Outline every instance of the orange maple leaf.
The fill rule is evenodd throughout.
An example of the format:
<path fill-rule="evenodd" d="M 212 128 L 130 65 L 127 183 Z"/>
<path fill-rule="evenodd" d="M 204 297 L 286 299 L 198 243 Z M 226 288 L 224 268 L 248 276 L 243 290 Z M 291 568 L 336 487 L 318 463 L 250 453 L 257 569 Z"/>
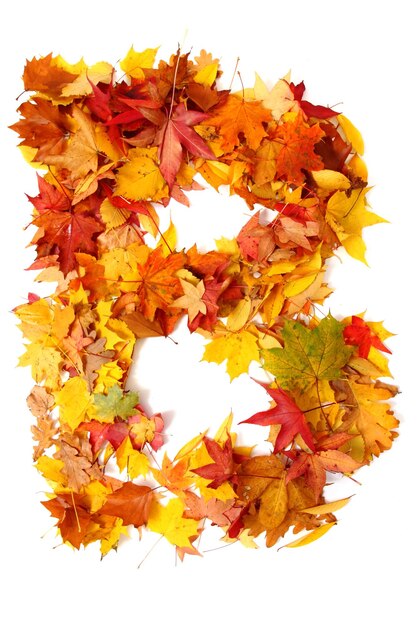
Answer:
<path fill-rule="evenodd" d="M 30 61 L 27 61 L 24 69 L 23 78 L 25 90 L 30 91 L 37 91 L 50 94 L 50 95 L 59 96 L 63 87 L 69 83 L 73 82 L 77 76 L 59 67 L 58 67 L 51 53 L 46 56 L 39 59 L 34 58 Z"/>
<path fill-rule="evenodd" d="M 138 264 L 139 276 L 139 285 L 138 289 L 139 303 L 139 307 L 144 316 L 153 322 L 156 310 L 160 309 L 167 312 L 170 306 L 176 298 L 182 295 L 182 290 L 181 285 L 176 273 L 183 265 L 184 257 L 183 253 L 174 253 L 165 258 L 162 253 L 161 249 L 158 248 L 152 251 L 144 265 Z"/>
<path fill-rule="evenodd" d="M 219 127 L 219 133 L 223 140 L 222 146 L 225 150 L 229 151 L 241 143 L 239 133 L 243 134 L 249 147 L 256 150 L 259 146 L 262 139 L 267 134 L 264 125 L 272 119 L 270 111 L 264 108 L 262 104 L 258 102 L 247 102 L 243 99 L 234 95 L 229 95 L 225 103 L 218 108 L 213 116 L 204 123 L 208 125 Z"/>
<path fill-rule="evenodd" d="M 314 152 L 314 146 L 325 134 L 318 123 L 311 127 L 303 121 L 303 117 L 300 112 L 295 119 L 287 121 L 277 127 L 276 134 L 276 138 L 282 146 L 276 160 L 276 172 L 278 177 L 284 178 L 291 182 L 298 184 L 302 184 L 305 178 L 303 170 L 314 171 L 323 169 L 323 163 L 319 155 Z"/>
<path fill-rule="evenodd" d="M 66 115 L 61 113 L 58 108 L 48 101 L 41 98 L 33 98 L 32 102 L 26 102 L 21 105 L 18 110 L 22 117 L 17 123 L 13 124 L 10 128 L 18 133 L 22 139 L 20 145 L 36 148 L 37 152 L 34 160 L 41 163 L 51 155 L 56 155 L 62 153 L 66 146 L 67 137 L 69 133 L 69 119 Z"/>

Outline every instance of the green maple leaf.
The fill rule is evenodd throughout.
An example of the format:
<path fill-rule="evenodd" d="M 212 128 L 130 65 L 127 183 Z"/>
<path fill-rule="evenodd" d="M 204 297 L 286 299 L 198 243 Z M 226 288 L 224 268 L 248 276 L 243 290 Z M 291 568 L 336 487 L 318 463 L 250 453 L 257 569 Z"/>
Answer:
<path fill-rule="evenodd" d="M 352 348 L 346 346 L 343 337 L 343 325 L 330 315 L 321 321 L 316 328 L 310 329 L 295 321 L 287 321 L 283 329 L 284 349 L 275 348 L 263 351 L 264 367 L 274 375 L 282 387 L 286 389 L 297 388 L 302 390 L 306 389 L 320 380 L 333 380 L 341 377 L 340 369 L 349 361 Z"/>
<path fill-rule="evenodd" d="M 98 393 L 94 394 L 93 402 L 98 415 L 103 421 L 112 420 L 117 416 L 126 419 L 136 412 L 135 405 L 139 402 L 139 397 L 137 393 L 132 391 L 124 392 L 122 390 L 116 383 L 109 389 L 107 394 Z"/>

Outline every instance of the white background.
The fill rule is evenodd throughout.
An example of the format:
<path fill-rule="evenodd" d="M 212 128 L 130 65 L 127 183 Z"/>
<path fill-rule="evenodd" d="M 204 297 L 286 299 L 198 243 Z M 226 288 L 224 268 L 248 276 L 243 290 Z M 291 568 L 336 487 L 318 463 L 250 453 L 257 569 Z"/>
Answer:
<path fill-rule="evenodd" d="M 9 626 L 25 623 L 39 625 L 177 623 L 201 625 L 304 622 L 313 626 L 331 621 L 337 624 L 415 624 L 415 479 L 415 389 L 416 191 L 415 71 L 411 61 L 416 56 L 411 1 L 388 2 L 267 1 L 145 2 L 70 1 L 66 2 L 12 2 L 2 9 L 0 41 L 2 46 L 1 127 L 2 214 L 1 235 L 1 374 L 2 396 L 0 523 L 3 582 L 0 619 Z M 185 38 L 184 51 L 206 49 L 221 58 L 227 87 L 237 58 L 245 86 L 251 86 L 256 70 L 271 84 L 291 68 L 295 82 L 304 79 L 312 103 L 337 106 L 363 131 L 372 189 L 370 199 L 374 210 L 392 223 L 371 228 L 367 235 L 369 269 L 350 259 L 335 264 L 328 281 L 337 289 L 330 306 L 336 318 L 367 309 L 369 320 L 383 320 L 396 337 L 390 340 L 392 372 L 403 393 L 395 403 L 401 420 L 401 435 L 391 451 L 361 472 L 362 488 L 350 483 L 347 490 L 357 494 L 342 514 L 340 524 L 317 543 L 297 550 L 245 550 L 236 544 L 175 565 L 173 548 L 162 540 L 138 570 L 149 544 L 131 540 L 100 562 L 97 547 L 77 552 L 59 545 L 47 511 L 39 505 L 44 485 L 31 465 L 30 417 L 24 402 L 32 384 L 28 373 L 15 367 L 23 346 L 10 309 L 25 301 L 28 290 L 34 290 L 31 274 L 23 272 L 33 259 L 33 250 L 25 250 L 30 234 L 21 230 L 29 220 L 30 207 L 23 192 L 36 195 L 35 175 L 15 149 L 16 137 L 6 127 L 16 121 L 16 96 L 22 91 L 21 76 L 25 59 L 52 51 L 75 63 L 82 54 L 88 63 L 104 60 L 116 63 L 132 44 L 139 50 L 161 44 L 160 57 L 167 58 Z M 214 429 L 233 407 L 240 419 L 266 406 L 265 398 L 243 378 L 230 385 L 221 367 L 199 363 L 202 346 L 184 333 L 177 348 L 163 340 L 143 349 L 136 371 L 145 402 L 154 410 L 168 410 L 170 446 L 176 450 L 190 437 L 212 423 Z M 199 212 L 213 211 L 213 235 L 222 235 L 224 213 L 233 201 L 206 191 L 191 197 Z M 193 242 L 198 236 L 191 207 L 187 234 Z M 200 547 L 218 546 L 215 540 Z"/>

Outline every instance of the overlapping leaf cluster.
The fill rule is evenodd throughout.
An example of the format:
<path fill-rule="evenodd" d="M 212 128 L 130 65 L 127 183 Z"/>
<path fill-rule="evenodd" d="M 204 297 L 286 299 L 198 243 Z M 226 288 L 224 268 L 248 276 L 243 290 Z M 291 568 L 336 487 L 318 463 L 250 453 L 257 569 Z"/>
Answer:
<path fill-rule="evenodd" d="M 322 491 L 332 476 L 349 475 L 391 446 L 397 424 L 388 402 L 397 389 L 379 380 L 390 375 L 384 354 L 389 334 L 380 323 L 366 322 L 360 314 L 338 321 L 330 315 L 320 319 L 315 310 L 331 292 L 324 280 L 325 262 L 340 245 L 353 257 L 365 262 L 362 228 L 383 220 L 367 209 L 367 176 L 361 137 L 349 120 L 336 111 L 304 100 L 304 83 L 294 85 L 288 76 L 269 89 L 258 76 L 254 88 L 235 93 L 218 87 L 219 62 L 203 50 L 195 59 L 179 52 L 155 65 L 156 49 L 138 53 L 132 48 L 120 64 L 123 75 L 117 80 L 115 68 L 104 62 L 88 67 L 83 60 L 74 65 L 51 55 L 26 62 L 23 78 L 28 100 L 19 106 L 20 119 L 14 126 L 26 158 L 41 171 L 38 196 L 29 198 L 33 211 L 36 280 L 53 284 L 56 290 L 46 299 L 31 294 L 27 303 L 15 308 L 27 344 L 19 365 L 30 365 L 36 384 L 27 400 L 34 417 L 35 463 L 52 488 L 45 505 L 55 519 L 63 540 L 76 548 L 100 540 L 103 555 L 116 546 L 130 525 L 159 533 L 175 546 L 180 556 L 199 553 L 196 544 L 206 521 L 221 528 L 225 539 L 253 545 L 253 538 L 265 532 L 267 546 L 272 546 L 290 529 L 312 533 L 290 545 L 302 545 L 323 535 L 336 521 L 334 514 L 347 501 L 326 502 Z M 231 379 L 247 372 L 251 362 L 259 362 L 275 379 L 264 389 L 273 402 L 270 409 L 249 417 L 244 422 L 269 427 L 270 454 L 239 445 L 229 417 L 212 439 L 204 432 L 185 445 L 172 460 L 165 454 L 159 467 L 151 454 L 164 444 L 163 415 L 150 415 L 140 406 L 138 393 L 125 389 L 135 343 L 142 338 L 169 335 L 185 314 L 190 332 L 204 333 L 208 340 L 203 359 L 225 364 Z M 158 216 L 172 198 L 188 206 L 187 191 L 201 188 L 195 176 L 217 189 L 225 185 L 255 212 L 234 239 L 219 239 L 216 250 L 177 250 L 175 225 L 161 234 Z"/>

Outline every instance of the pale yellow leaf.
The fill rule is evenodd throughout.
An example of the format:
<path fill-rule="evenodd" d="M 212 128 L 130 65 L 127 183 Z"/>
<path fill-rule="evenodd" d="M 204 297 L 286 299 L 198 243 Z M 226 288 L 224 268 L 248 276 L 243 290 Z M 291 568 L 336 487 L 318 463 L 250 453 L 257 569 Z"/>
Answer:
<path fill-rule="evenodd" d="M 342 508 L 350 501 L 350 497 L 342 499 L 332 502 L 304 509 L 300 512 L 307 513 L 317 515 L 323 515 L 336 512 Z"/>
<path fill-rule="evenodd" d="M 286 546 L 282 546 L 286 548 L 291 548 L 302 547 L 311 543 L 322 537 L 325 534 L 336 524 L 336 522 L 332 522 L 323 525 L 316 529 L 303 536 L 303 537 L 285 545 Z"/>
<path fill-rule="evenodd" d="M 364 144 L 363 139 L 359 131 L 348 118 L 341 114 L 337 116 L 337 119 L 340 124 L 348 142 L 352 145 L 353 149 L 360 155 L 363 155 L 364 151 Z"/>
<path fill-rule="evenodd" d="M 332 170 L 323 169 L 323 170 L 311 172 L 311 175 L 317 185 L 322 189 L 328 191 L 341 190 L 345 190 L 350 188 L 351 184 L 348 178 L 343 174 L 339 172 Z"/>

